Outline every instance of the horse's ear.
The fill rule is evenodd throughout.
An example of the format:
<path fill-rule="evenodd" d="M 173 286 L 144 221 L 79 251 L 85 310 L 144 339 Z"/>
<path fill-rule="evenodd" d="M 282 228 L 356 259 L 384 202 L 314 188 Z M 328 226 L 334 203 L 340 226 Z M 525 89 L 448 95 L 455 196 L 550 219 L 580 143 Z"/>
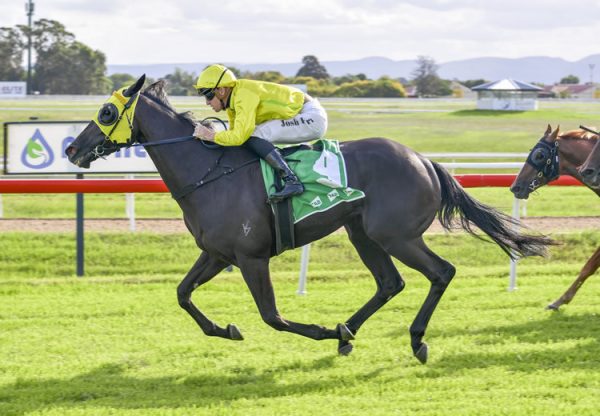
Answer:
<path fill-rule="evenodd" d="M 123 92 L 124 97 L 130 97 L 139 92 L 143 86 L 146 78 L 145 74 L 143 74 L 136 82 L 135 84 L 131 85 L 128 89 Z"/>
<path fill-rule="evenodd" d="M 559 124 L 556 129 L 552 132 L 551 138 L 554 140 L 556 140 L 558 136 L 560 127 Z"/>
<path fill-rule="evenodd" d="M 548 136 L 552 131 L 551 125 L 549 124 L 548 124 L 545 134 L 545 136 Z"/>

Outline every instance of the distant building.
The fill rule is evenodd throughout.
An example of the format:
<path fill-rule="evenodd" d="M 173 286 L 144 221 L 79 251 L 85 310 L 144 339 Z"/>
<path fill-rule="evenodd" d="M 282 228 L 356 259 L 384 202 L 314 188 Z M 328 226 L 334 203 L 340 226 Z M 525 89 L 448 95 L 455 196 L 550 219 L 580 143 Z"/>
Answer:
<path fill-rule="evenodd" d="M 587 99 L 600 99 L 600 85 L 593 83 L 588 83 L 584 84 L 558 84 L 545 86 L 539 95 L 540 97 L 557 98 Z"/>
<path fill-rule="evenodd" d="M 477 105 L 477 109 L 495 110 L 516 111 L 537 110 L 538 106 L 538 92 L 543 89 L 531 84 L 511 79 L 504 79 L 479 85 L 471 88 L 478 93 Z"/>

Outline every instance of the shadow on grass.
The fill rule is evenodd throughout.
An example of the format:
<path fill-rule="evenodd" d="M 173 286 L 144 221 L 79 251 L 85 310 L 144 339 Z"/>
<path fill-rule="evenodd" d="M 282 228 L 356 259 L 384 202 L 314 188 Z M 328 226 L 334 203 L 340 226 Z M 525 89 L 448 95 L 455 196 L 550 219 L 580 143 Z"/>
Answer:
<path fill-rule="evenodd" d="M 504 367 L 517 372 L 533 373 L 549 369 L 566 371 L 575 370 L 600 371 L 600 362 L 597 358 L 600 354 L 600 316 L 596 314 L 568 315 L 548 311 L 548 316 L 543 319 L 515 325 L 491 326 L 482 329 L 457 331 L 452 336 L 466 336 L 474 339 L 470 352 L 460 352 L 445 355 L 433 365 L 431 371 L 424 373 L 424 377 L 446 376 L 450 373 L 467 369 L 485 368 L 497 366 Z M 514 351 L 507 352 L 504 346 L 508 343 L 518 344 Z M 568 346 L 560 343 L 572 341 Z M 502 352 L 494 351 L 496 345 Z"/>
<path fill-rule="evenodd" d="M 240 367 L 224 371 L 222 375 L 208 374 L 193 375 L 194 369 L 187 375 L 143 378 L 126 374 L 128 366 L 120 364 L 106 364 L 86 373 L 67 379 L 22 379 L 0 388 L 0 415 L 22 415 L 54 407 L 90 409 L 97 407 L 117 409 L 142 409 L 157 408 L 174 409 L 184 407 L 194 407 L 205 408 L 242 399 L 257 399 L 306 394 L 317 391 L 326 391 L 339 388 L 340 379 L 316 376 L 312 381 L 301 380 L 296 383 L 282 383 L 278 381 L 288 373 L 291 379 L 297 371 L 306 372 L 327 370 L 334 365 L 336 354 L 310 362 L 294 362 L 272 368 L 259 374 L 253 366 Z M 363 379 L 376 376 L 376 373 L 363 374 Z M 344 379 L 344 384 L 352 384 L 360 381 Z"/>
<path fill-rule="evenodd" d="M 474 117 L 472 116 L 481 117 L 491 117 L 489 116 L 496 117 L 507 116 L 524 113 L 524 111 L 520 111 L 512 110 L 508 111 L 504 110 L 475 110 L 472 109 L 468 110 L 461 110 L 455 111 L 450 113 L 451 116 L 466 117 Z"/>

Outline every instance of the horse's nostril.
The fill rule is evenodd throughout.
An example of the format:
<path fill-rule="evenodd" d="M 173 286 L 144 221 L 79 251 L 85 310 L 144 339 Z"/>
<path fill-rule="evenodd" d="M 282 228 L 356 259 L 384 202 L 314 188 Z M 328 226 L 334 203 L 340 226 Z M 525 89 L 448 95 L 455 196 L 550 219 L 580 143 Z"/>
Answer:
<path fill-rule="evenodd" d="M 76 152 L 76 150 L 74 146 L 68 146 L 65 150 L 65 154 L 69 157 L 74 155 Z"/>

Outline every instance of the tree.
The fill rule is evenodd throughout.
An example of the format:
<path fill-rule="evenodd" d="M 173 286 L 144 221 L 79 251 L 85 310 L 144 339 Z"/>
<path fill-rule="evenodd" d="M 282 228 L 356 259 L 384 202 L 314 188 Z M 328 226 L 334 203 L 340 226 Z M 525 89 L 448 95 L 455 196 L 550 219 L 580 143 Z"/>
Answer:
<path fill-rule="evenodd" d="M 434 96 L 449 95 L 451 92 L 447 82 L 444 82 L 437 74 L 438 65 L 435 62 L 432 57 L 423 56 L 419 56 L 417 60 L 417 68 L 412 72 L 413 78 L 412 82 L 416 86 L 419 96 Z"/>
<path fill-rule="evenodd" d="M 45 50 L 38 51 L 35 67 L 34 87 L 44 94 L 103 94 L 108 92 L 111 87 L 104 76 L 106 69 L 104 54 L 98 51 L 94 51 L 80 42 L 74 41 L 70 43 L 57 43 Z"/>
<path fill-rule="evenodd" d="M 247 71 L 242 74 L 242 78 L 265 81 L 269 82 L 278 83 L 283 83 L 286 77 L 278 71 L 263 71 L 253 72 Z"/>
<path fill-rule="evenodd" d="M 24 44 L 19 31 L 13 28 L 1 27 L 0 30 L 0 81 L 19 81 L 24 80 L 25 72 L 22 66 Z"/>
<path fill-rule="evenodd" d="M 320 64 L 316 56 L 308 55 L 303 57 L 302 61 L 303 65 L 297 72 L 296 77 L 307 76 L 317 79 L 329 79 L 330 77 L 325 67 Z"/>
<path fill-rule="evenodd" d="M 567 76 L 562 78 L 559 82 L 559 84 L 578 84 L 580 83 L 580 79 L 577 76 L 573 75 L 569 75 Z"/>
<path fill-rule="evenodd" d="M 341 84 L 357 81 L 362 81 L 367 80 L 367 76 L 362 73 L 360 73 L 355 75 L 349 74 L 347 74 L 343 76 L 338 77 L 334 77 L 332 80 L 334 84 L 339 85 L 343 85 Z"/>
<path fill-rule="evenodd" d="M 108 77 L 112 84 L 112 90 L 115 91 L 126 86 L 133 84 L 137 79 L 133 75 L 124 73 L 115 73 Z"/>
<path fill-rule="evenodd" d="M 75 36 L 66 30 L 65 26 L 57 21 L 46 19 L 41 19 L 33 23 L 33 27 L 18 25 L 13 31 L 15 44 L 21 50 L 21 59 L 28 35 L 31 35 L 32 45 L 36 58 L 32 80 L 32 89 L 48 94 L 104 94 L 110 90 L 110 81 L 104 75 L 106 71 L 105 56 L 102 52 L 93 50 L 84 44 L 75 40 Z"/>
<path fill-rule="evenodd" d="M 170 95 L 184 96 L 193 94 L 197 94 L 193 88 L 196 80 L 196 74 L 185 71 L 179 68 L 176 68 L 174 73 L 166 75 L 165 78 L 168 81 L 167 86 L 167 93 Z"/>
<path fill-rule="evenodd" d="M 341 97 L 405 97 L 406 95 L 404 88 L 399 82 L 385 77 L 383 77 L 376 81 L 368 80 L 358 80 L 342 84 L 338 89 L 336 89 L 333 95 Z"/>

